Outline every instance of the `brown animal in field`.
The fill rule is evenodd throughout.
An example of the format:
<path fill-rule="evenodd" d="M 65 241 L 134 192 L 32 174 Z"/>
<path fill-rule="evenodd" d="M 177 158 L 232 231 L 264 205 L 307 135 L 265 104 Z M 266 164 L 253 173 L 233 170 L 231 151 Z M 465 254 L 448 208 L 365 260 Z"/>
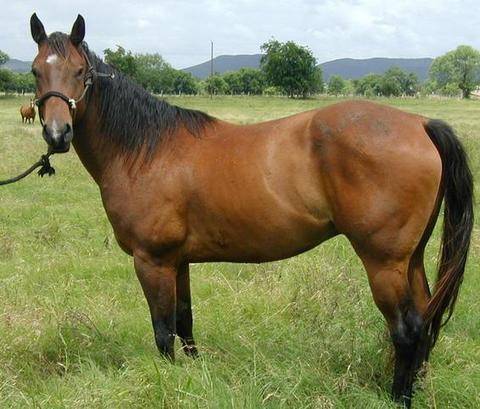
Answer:
<path fill-rule="evenodd" d="M 156 343 L 160 352 L 173 360 L 177 336 L 188 356 L 198 355 L 193 336 L 189 267 L 190 263 L 213 262 L 257 263 L 284 259 L 304 252 L 339 234 L 346 236 L 363 263 L 375 302 L 387 321 L 395 351 L 395 361 L 392 398 L 410 409 L 415 379 L 434 346 L 442 326 L 452 315 L 463 278 L 473 226 L 473 182 L 465 151 L 452 129 L 445 122 L 407 113 L 391 107 L 360 100 L 341 103 L 267 122 L 245 125 L 231 124 L 200 112 L 178 107 L 157 99 L 98 58 L 84 43 L 85 20 L 79 15 L 69 35 L 57 32 L 48 36 L 35 13 L 31 18 L 32 36 L 39 48 L 31 69 L 36 78 L 39 112 L 43 124 L 43 136 L 52 153 L 68 152 L 72 143 L 82 162 L 99 187 L 104 206 L 120 247 L 131 256 L 150 310 Z M 437 282 L 431 292 L 424 269 L 424 251 L 444 202 L 444 222 Z M 283 334 L 275 334 L 280 349 Z M 294 314 L 295 322 L 302 319 L 301 314 Z M 314 309 L 316 300 L 308 299 Z M 443 346 L 446 354 L 452 346 Z M 345 285 L 345 298 L 350 296 Z"/>
<path fill-rule="evenodd" d="M 22 118 L 22 123 L 34 123 L 36 114 L 35 108 L 35 104 L 33 99 L 31 99 L 29 105 L 22 105 L 20 109 L 20 113 Z"/>

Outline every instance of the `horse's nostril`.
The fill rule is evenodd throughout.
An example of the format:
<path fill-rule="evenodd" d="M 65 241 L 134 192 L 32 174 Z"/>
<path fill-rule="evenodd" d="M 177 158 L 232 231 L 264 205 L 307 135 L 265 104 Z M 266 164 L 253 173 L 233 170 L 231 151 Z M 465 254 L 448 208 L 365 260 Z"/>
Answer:
<path fill-rule="evenodd" d="M 47 144 L 51 145 L 52 143 L 52 133 L 50 128 L 45 125 L 43 125 L 43 129 L 42 134 L 44 139 L 47 143 Z"/>
<path fill-rule="evenodd" d="M 73 130 L 71 125 L 67 123 L 65 126 L 65 130 L 63 136 L 63 138 L 65 142 L 69 142 L 72 140 L 73 136 Z"/>

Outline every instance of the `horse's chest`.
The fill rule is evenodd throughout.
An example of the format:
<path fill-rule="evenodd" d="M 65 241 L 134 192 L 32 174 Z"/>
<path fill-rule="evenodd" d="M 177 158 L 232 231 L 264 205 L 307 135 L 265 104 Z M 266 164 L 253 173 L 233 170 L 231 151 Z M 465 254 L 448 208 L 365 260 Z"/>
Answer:
<path fill-rule="evenodd" d="M 156 253 L 161 253 L 168 249 L 180 246 L 185 238 L 186 230 L 184 219 L 180 215 L 177 207 L 161 196 L 154 198 L 142 198 L 137 195 L 131 196 L 126 194 L 121 197 L 109 194 L 102 194 L 105 209 L 110 222 L 113 228 L 117 241 L 122 249 L 129 254 L 133 254 L 136 250 L 140 249 Z"/>

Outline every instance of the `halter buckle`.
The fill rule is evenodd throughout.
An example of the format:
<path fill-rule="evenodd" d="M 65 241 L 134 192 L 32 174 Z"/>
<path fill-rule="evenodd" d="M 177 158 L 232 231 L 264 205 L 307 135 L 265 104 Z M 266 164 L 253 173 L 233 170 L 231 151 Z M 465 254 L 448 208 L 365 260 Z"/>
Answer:
<path fill-rule="evenodd" d="M 71 109 L 74 110 L 76 109 L 76 103 L 75 99 L 71 98 L 68 101 L 69 104 Z"/>

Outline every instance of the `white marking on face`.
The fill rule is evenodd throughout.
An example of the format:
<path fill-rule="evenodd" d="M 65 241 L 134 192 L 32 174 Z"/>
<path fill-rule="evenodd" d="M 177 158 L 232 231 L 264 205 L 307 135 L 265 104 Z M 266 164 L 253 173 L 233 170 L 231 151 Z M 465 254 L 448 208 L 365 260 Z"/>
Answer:
<path fill-rule="evenodd" d="M 59 57 L 55 54 L 51 54 L 47 57 L 46 62 L 48 64 L 52 64 L 56 63 L 56 62 L 58 58 Z"/>
<path fill-rule="evenodd" d="M 56 141 L 58 141 L 59 140 L 61 136 L 61 132 L 58 124 L 56 120 L 54 119 L 52 122 L 52 138 Z"/>

